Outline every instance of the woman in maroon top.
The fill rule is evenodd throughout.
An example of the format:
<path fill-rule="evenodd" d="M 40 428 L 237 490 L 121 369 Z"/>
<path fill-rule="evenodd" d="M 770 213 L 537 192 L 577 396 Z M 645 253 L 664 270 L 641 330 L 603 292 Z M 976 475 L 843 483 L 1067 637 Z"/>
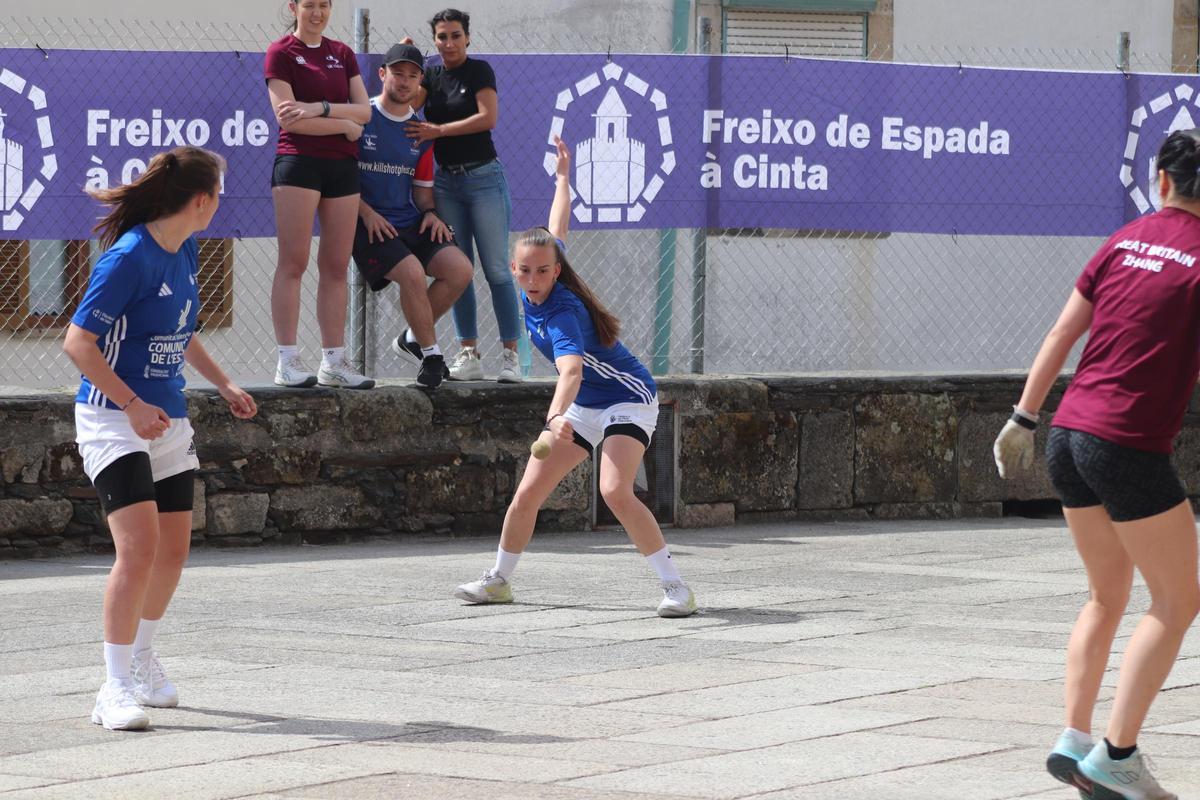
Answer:
<path fill-rule="evenodd" d="M 1054 416 L 1047 447 L 1048 474 L 1062 499 L 1064 514 L 1087 573 L 1091 596 L 1079 615 L 1068 645 L 1065 688 L 1066 726 L 1046 764 L 1053 776 L 1094 798 L 1175 798 L 1157 785 L 1135 745 L 1152 701 L 1172 669 L 1183 638 L 1200 609 L 1195 515 L 1169 457 L 1200 368 L 1200 129 L 1172 132 L 1160 150 L 1157 162 L 1162 210 L 1129 223 L 1108 239 L 1083 270 L 1063 311 L 1037 355 L 1018 405 L 995 442 L 994 453 L 1001 477 L 1032 463 L 1037 414 L 1078 337 L 1091 330 L 1076 373 Z M 1093 712 L 1113 641 L 1128 601 L 1135 566 L 1147 583 L 1152 603 L 1127 645 L 1104 741 L 1092 745 L 1090 732 Z"/>
<path fill-rule="evenodd" d="M 275 384 L 304 388 L 316 384 L 349 388 L 370 388 L 375 383 L 354 371 L 344 358 L 344 333 L 347 311 L 347 274 L 356 222 L 359 196 L 357 141 L 371 116 L 368 95 L 353 51 L 347 45 L 321 36 L 331 14 L 331 0 L 295 0 L 288 5 L 296 20 L 294 30 L 268 47 L 264 68 L 270 99 L 281 128 L 272 178 L 278 242 L 278 258 L 271 298 L 271 311 L 279 354 Z M 320 219 L 321 233 L 318 254 L 317 320 L 321 333 L 323 356 L 317 376 L 310 373 L 299 358 L 297 344 L 301 282 L 309 260 L 314 213 Z"/>

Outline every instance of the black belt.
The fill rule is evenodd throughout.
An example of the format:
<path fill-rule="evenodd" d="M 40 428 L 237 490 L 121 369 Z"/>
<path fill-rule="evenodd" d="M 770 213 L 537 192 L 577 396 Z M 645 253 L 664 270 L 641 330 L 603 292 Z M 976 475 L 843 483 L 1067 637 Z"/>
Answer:
<path fill-rule="evenodd" d="M 497 159 L 488 159 L 488 160 L 449 165 L 441 165 L 440 169 L 452 175 L 463 175 L 489 164 L 493 163 Z"/>

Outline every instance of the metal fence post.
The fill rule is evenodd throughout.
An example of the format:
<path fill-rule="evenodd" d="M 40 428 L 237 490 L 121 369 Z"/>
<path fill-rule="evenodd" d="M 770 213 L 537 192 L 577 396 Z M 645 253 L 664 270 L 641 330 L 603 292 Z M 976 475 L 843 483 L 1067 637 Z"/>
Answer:
<path fill-rule="evenodd" d="M 1126 31 L 1118 33 L 1117 68 L 1121 71 L 1127 74 L 1130 70 L 1130 52 L 1131 40 L 1130 33 Z"/>
<path fill-rule="evenodd" d="M 691 329 L 691 347 L 690 372 L 698 374 L 704 373 L 705 348 L 705 316 L 708 230 L 704 227 L 698 227 L 695 232 L 693 243 L 692 306 Z M 701 54 L 711 54 L 712 22 L 709 17 L 698 17 L 696 28 L 696 51 Z"/>
<path fill-rule="evenodd" d="M 375 369 L 373 325 L 369 325 L 368 304 L 368 293 L 361 276 L 353 265 L 349 265 L 349 276 L 350 302 L 348 318 L 350 333 L 349 360 L 358 371 L 368 375 L 374 375 Z M 357 54 L 368 54 L 370 47 L 370 13 L 368 8 L 354 8 L 354 49 Z"/>

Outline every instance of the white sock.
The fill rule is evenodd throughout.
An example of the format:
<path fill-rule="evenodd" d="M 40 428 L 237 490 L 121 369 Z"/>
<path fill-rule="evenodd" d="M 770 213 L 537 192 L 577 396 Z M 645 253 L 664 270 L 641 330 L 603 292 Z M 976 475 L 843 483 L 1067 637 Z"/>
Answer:
<path fill-rule="evenodd" d="M 506 580 L 510 578 L 516 567 L 521 555 L 520 553 L 510 553 L 498 547 L 496 563 L 493 571 L 498 575 Z"/>
<path fill-rule="evenodd" d="M 155 620 L 141 619 L 138 628 L 133 646 L 133 653 L 138 654 L 152 649 L 152 640 L 158 625 L 161 620 Z"/>
<path fill-rule="evenodd" d="M 646 557 L 657 574 L 661 581 L 682 581 L 681 577 L 673 562 L 668 548 L 664 546 L 662 549 Z"/>
<path fill-rule="evenodd" d="M 297 345 L 277 345 L 279 362 L 284 363 L 289 359 L 298 356 L 299 349 Z"/>
<path fill-rule="evenodd" d="M 133 653 L 133 644 L 120 645 L 104 642 L 104 654 L 108 680 L 126 680 L 131 678 L 131 664 Z"/>
<path fill-rule="evenodd" d="M 345 347 L 322 348 L 322 364 L 326 366 L 337 365 L 341 364 L 344 360 Z"/>
<path fill-rule="evenodd" d="M 422 357 L 424 358 L 435 355 L 442 355 L 440 348 L 436 343 L 429 347 L 421 347 Z"/>
<path fill-rule="evenodd" d="M 415 338 L 411 328 L 407 328 L 405 334 L 405 342 L 415 344 L 419 344 Z"/>

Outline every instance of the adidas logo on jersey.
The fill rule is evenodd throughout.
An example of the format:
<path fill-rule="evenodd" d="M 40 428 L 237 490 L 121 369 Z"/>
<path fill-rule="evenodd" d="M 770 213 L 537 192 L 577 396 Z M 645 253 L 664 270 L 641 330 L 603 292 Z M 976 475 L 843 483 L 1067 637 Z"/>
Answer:
<path fill-rule="evenodd" d="M 173 293 L 171 289 L 168 284 L 164 282 L 159 289 L 158 296 L 162 297 L 171 296 Z"/>

